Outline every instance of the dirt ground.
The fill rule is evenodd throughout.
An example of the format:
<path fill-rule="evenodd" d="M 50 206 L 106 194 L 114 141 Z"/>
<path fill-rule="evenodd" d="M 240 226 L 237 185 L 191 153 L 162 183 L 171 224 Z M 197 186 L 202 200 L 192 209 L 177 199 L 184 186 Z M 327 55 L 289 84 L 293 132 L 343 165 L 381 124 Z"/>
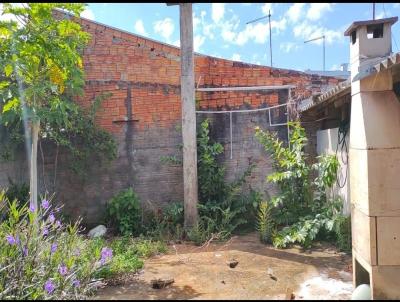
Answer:
<path fill-rule="evenodd" d="M 281 250 L 260 243 L 256 233 L 243 236 L 236 236 L 226 243 L 222 244 L 212 243 L 207 246 L 202 247 L 186 244 L 170 245 L 168 254 L 151 258 L 146 261 L 144 268 L 138 275 L 126 284 L 121 286 L 107 286 L 99 291 L 95 299 L 267 299 L 282 299 L 289 298 L 293 292 L 295 299 L 350 299 L 352 291 L 351 256 L 339 253 L 332 246 L 324 244 L 307 251 L 296 248 Z M 174 283 L 162 289 L 152 289 L 150 280 L 160 278 L 174 278 Z M 234 268 L 230 268 L 227 262 L 232 259 L 238 260 L 238 265 Z"/>

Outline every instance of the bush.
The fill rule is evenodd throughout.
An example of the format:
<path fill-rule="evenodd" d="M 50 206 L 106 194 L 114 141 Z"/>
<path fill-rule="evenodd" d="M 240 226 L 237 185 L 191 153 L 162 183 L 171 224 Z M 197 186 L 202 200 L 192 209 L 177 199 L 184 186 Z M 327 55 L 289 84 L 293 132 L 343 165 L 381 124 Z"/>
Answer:
<path fill-rule="evenodd" d="M 25 206 L 18 209 L 16 200 L 9 202 L 2 191 L 0 195 L 0 211 L 8 211 L 8 219 L 0 223 L 0 239 L 1 243 L 0 256 L 0 299 L 82 299 L 91 293 L 100 282 L 92 278 L 102 265 L 108 262 L 112 254 L 111 250 L 107 248 L 98 248 L 95 253 L 89 250 L 90 241 L 84 239 L 78 235 L 79 229 L 79 221 L 73 225 L 65 225 L 55 217 L 59 209 L 52 207 L 50 201 L 43 199 L 40 210 Z"/>
<path fill-rule="evenodd" d="M 15 199 L 23 204 L 24 204 L 29 201 L 29 185 L 25 183 L 20 184 L 14 183 L 10 178 L 9 181 L 10 184 L 5 193 L 6 196 L 9 201 L 14 201 Z"/>
<path fill-rule="evenodd" d="M 181 240 L 184 234 L 183 229 L 184 220 L 183 207 L 183 202 L 171 202 L 166 207 L 155 212 L 150 212 L 150 222 L 146 225 L 147 231 L 147 235 L 158 240 Z"/>
<path fill-rule="evenodd" d="M 213 142 L 210 138 L 210 120 L 204 119 L 197 130 L 197 159 L 199 204 L 198 202 L 199 219 L 198 224 L 185 232 L 188 238 L 198 244 L 200 244 L 208 240 L 212 237 L 222 240 L 228 239 L 232 233 L 238 231 L 239 225 L 242 229 L 249 228 L 254 229 L 254 220 L 258 204 L 261 199 L 257 192 L 251 190 L 250 194 L 243 194 L 242 189 L 246 179 L 252 172 L 254 165 L 250 165 L 239 179 L 231 183 L 227 183 L 225 179 L 225 168 L 218 163 L 218 156 L 224 152 L 223 146 L 219 143 Z M 183 206 L 180 204 L 179 221 L 169 220 L 163 216 L 168 216 L 171 214 L 170 210 L 175 211 L 179 208 L 166 208 L 162 214 L 156 214 L 153 220 L 156 227 L 152 228 L 151 235 L 157 234 L 158 238 L 162 237 L 162 234 L 174 234 L 173 237 L 180 239 L 183 235 Z M 165 156 L 159 159 L 164 163 L 169 163 L 175 165 L 183 162 L 174 156 Z"/>
<path fill-rule="evenodd" d="M 337 245 L 339 249 L 345 252 L 351 252 L 352 247 L 351 226 L 351 216 L 347 216 L 341 215 L 336 219 L 334 229 L 336 236 L 337 241 Z"/>
<path fill-rule="evenodd" d="M 280 193 L 271 199 L 273 206 L 271 216 L 278 227 L 283 227 L 273 238 L 274 246 L 282 248 L 294 242 L 308 247 L 320 232 L 326 232 L 331 233 L 335 222 L 342 208 L 342 201 L 339 199 L 327 200 L 326 190 L 332 186 L 336 179 L 336 175 L 339 164 L 335 155 L 319 156 L 317 163 L 311 166 L 306 163 L 307 155 L 303 152 L 307 141 L 304 130 L 298 122 L 288 124 L 291 129 L 290 147 L 285 147 L 273 132 L 265 132 L 256 127 L 256 138 L 265 148 L 270 153 L 274 163 L 275 172 L 267 176 L 267 180 L 278 185 Z M 312 169 L 317 171 L 317 176 L 314 180 L 310 181 Z"/>
<path fill-rule="evenodd" d="M 257 230 L 259 233 L 260 237 L 260 241 L 266 243 L 272 243 L 272 239 L 275 234 L 275 224 L 271 216 L 271 207 L 269 203 L 265 201 L 260 203 L 257 218 Z"/>
<path fill-rule="evenodd" d="M 103 266 L 100 271 L 96 275 L 97 277 L 106 278 L 111 278 L 124 273 L 133 273 L 143 267 L 143 259 L 150 257 L 157 254 L 166 252 L 166 246 L 162 242 L 149 240 L 141 238 L 136 239 L 128 237 L 115 238 L 110 244 L 114 255 L 112 259 L 108 264 Z M 105 241 L 101 238 L 98 243 L 94 242 L 93 247 L 105 245 Z"/>
<path fill-rule="evenodd" d="M 109 226 L 115 227 L 121 235 L 139 235 L 142 230 L 141 208 L 139 199 L 134 191 L 130 188 L 119 193 L 111 199 L 107 205 L 106 212 L 106 218 Z"/>
<path fill-rule="evenodd" d="M 209 136 L 209 120 L 207 118 L 201 123 L 197 138 L 198 162 L 199 202 L 198 206 L 199 212 L 199 223 L 188 232 L 188 238 L 199 244 L 209 239 L 213 236 L 217 239 L 224 240 L 228 239 L 239 227 L 248 223 L 248 215 L 251 210 L 253 199 L 245 197 L 241 190 L 246 178 L 252 171 L 255 165 L 250 165 L 243 175 L 236 181 L 230 183 L 226 183 L 225 178 L 225 169 L 218 163 L 217 158 L 224 150 L 222 145 L 216 142 L 212 142 Z"/>

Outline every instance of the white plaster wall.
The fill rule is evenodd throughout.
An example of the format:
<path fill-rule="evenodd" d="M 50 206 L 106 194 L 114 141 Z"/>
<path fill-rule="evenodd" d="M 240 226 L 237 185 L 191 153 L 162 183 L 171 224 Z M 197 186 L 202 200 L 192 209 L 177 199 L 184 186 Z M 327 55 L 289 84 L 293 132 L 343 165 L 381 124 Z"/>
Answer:
<path fill-rule="evenodd" d="M 350 215 L 350 191 L 349 178 L 348 160 L 347 153 L 344 147 L 343 151 L 341 151 L 341 146 L 339 146 L 337 153 L 338 160 L 340 165 L 339 169 L 338 174 L 339 183 L 344 187 L 340 188 L 336 182 L 333 187 L 328 194 L 331 196 L 338 195 L 342 197 L 344 202 L 343 207 L 343 215 Z M 317 130 L 317 155 L 328 154 L 335 154 L 338 142 L 338 128 L 333 128 L 325 130 Z M 348 132 L 345 139 L 347 144 L 347 152 L 349 147 L 349 132 Z"/>

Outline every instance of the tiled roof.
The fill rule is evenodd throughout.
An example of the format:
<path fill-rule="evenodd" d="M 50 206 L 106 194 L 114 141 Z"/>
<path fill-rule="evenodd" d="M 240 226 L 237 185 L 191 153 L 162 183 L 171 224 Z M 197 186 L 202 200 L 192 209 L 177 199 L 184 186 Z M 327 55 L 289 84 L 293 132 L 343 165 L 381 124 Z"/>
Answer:
<path fill-rule="evenodd" d="M 302 112 L 308 110 L 316 105 L 326 101 L 332 98 L 345 91 L 349 93 L 351 92 L 351 83 L 349 79 L 343 82 L 342 82 L 325 92 L 315 96 L 302 100 L 298 104 L 298 109 Z M 395 65 L 400 64 L 400 52 L 388 56 L 384 58 L 378 63 L 373 63 L 365 68 L 362 68 L 366 71 L 358 73 L 353 79 L 353 81 L 362 79 L 366 77 L 390 68 Z"/>
<path fill-rule="evenodd" d="M 332 97 L 337 95 L 342 92 L 347 92 L 346 89 L 350 93 L 351 84 L 349 80 L 347 80 L 342 82 L 323 93 L 318 95 L 315 95 L 309 98 L 302 100 L 298 103 L 298 108 L 300 112 L 305 111 L 316 105 L 321 103 L 324 102 Z"/>

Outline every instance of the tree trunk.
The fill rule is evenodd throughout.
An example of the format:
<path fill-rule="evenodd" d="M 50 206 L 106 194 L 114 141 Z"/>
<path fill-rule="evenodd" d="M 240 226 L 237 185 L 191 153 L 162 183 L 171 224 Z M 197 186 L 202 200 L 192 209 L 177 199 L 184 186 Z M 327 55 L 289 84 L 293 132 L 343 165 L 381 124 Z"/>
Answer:
<path fill-rule="evenodd" d="M 38 120 L 34 120 L 36 121 L 32 121 L 31 126 L 32 144 L 31 148 L 30 171 L 30 205 L 34 207 L 36 209 L 38 209 L 38 196 L 37 173 L 37 159 L 38 141 L 38 137 L 40 126 L 40 121 Z"/>

